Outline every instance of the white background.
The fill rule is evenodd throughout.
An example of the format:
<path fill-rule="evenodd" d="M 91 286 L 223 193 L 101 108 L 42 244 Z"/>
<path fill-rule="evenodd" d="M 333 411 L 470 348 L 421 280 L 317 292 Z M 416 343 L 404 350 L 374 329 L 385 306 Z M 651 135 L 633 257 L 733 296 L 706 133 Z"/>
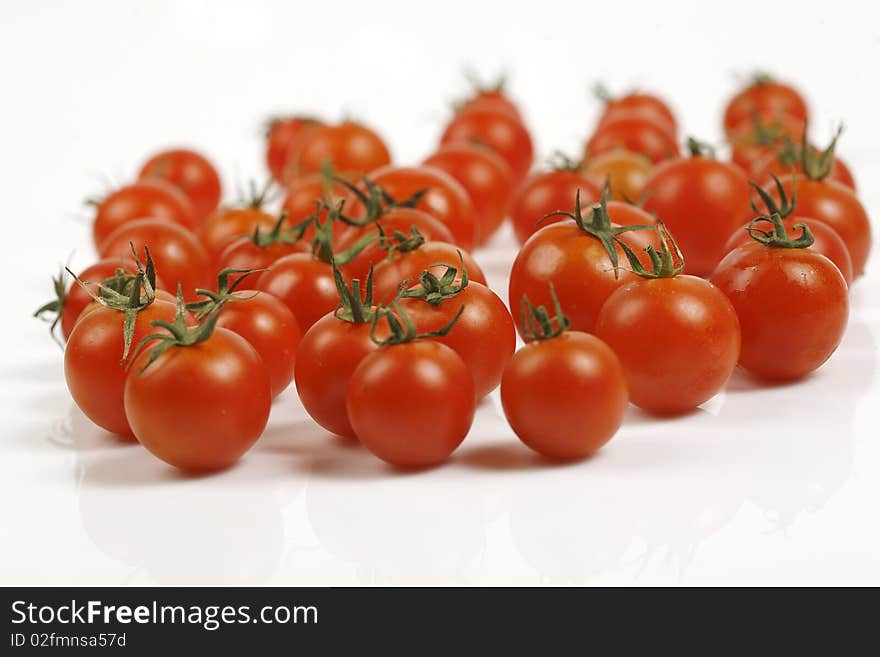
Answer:
<path fill-rule="evenodd" d="M 64 385 L 61 353 L 29 313 L 48 297 L 49 277 L 68 256 L 77 269 L 93 260 L 84 198 L 130 178 L 152 149 L 179 143 L 205 150 L 220 166 L 226 186 L 264 175 L 259 123 L 274 111 L 315 112 L 334 120 L 349 114 L 374 126 L 388 139 L 397 162 L 414 163 L 430 152 L 449 113 L 449 101 L 467 91 L 460 72 L 469 64 L 488 77 L 502 69 L 511 73 L 510 91 L 522 104 L 542 158 L 558 147 L 577 155 L 598 109 L 585 90 L 599 78 L 616 91 L 638 85 L 663 92 L 673 103 L 686 132 L 717 141 L 721 107 L 742 74 L 761 67 L 797 82 L 810 96 L 815 137 L 825 140 L 840 119 L 848 126 L 839 150 L 855 169 L 864 202 L 875 217 L 880 215 L 880 123 L 877 118 L 880 41 L 876 11 L 863 3 L 560 3 L 545 0 L 512 10 L 513 3 L 315 2 L 38 2 L 5 0 L 0 7 L 0 181 L 2 185 L 2 438 L 0 442 L 0 584 L 126 584 L 247 583 L 304 584 L 880 584 L 880 452 L 876 345 L 880 337 L 880 255 L 875 252 L 867 275 L 852 289 L 852 318 L 842 348 L 820 373 L 797 385 L 760 390 L 737 374 L 727 391 L 688 417 L 657 421 L 632 410 L 619 434 L 597 457 L 579 464 L 552 467 L 532 456 L 510 433 L 494 399 L 482 404 L 472 433 L 448 465 L 423 474 L 396 475 L 362 450 L 343 446 L 308 421 L 291 389 L 276 402 L 268 433 L 239 466 L 218 475 L 190 479 L 96 429 L 73 407 Z M 503 234 L 488 252 L 477 253 L 501 295 L 514 246 Z"/>

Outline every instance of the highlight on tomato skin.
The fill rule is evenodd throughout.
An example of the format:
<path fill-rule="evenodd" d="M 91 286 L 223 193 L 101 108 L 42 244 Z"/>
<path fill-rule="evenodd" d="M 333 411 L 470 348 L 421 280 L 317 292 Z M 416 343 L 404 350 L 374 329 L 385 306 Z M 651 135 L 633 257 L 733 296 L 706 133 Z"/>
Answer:
<path fill-rule="evenodd" d="M 191 201 L 195 215 L 196 225 L 200 224 L 212 212 L 218 207 L 222 193 L 222 186 L 219 174 L 213 164 L 202 154 L 190 149 L 179 148 L 162 151 L 152 156 L 143 164 L 138 177 L 142 180 L 164 180 L 182 191 Z"/>

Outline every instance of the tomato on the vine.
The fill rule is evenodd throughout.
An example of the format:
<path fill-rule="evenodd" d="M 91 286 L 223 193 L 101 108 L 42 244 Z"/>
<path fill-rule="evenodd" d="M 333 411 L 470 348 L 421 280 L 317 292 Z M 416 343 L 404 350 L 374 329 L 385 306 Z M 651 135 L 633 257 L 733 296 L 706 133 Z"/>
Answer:
<path fill-rule="evenodd" d="M 736 127 L 730 134 L 728 138 L 731 146 L 731 160 L 751 176 L 755 176 L 758 165 L 768 156 L 776 155 L 789 144 L 803 140 L 807 125 L 801 120 L 787 115 L 783 115 L 771 121 L 763 121 L 756 116 L 748 119 L 744 125 Z"/>
<path fill-rule="evenodd" d="M 308 226 L 304 225 L 285 227 L 286 215 L 282 214 L 275 220 L 269 230 L 261 230 L 258 226 L 251 235 L 234 240 L 220 253 L 215 262 L 215 269 L 229 268 L 247 270 L 256 270 L 268 268 L 280 258 L 295 253 L 311 253 L 311 245 L 304 235 Z"/>
<path fill-rule="evenodd" d="M 190 200 L 193 206 L 197 223 L 201 222 L 218 206 L 221 196 L 221 183 L 218 173 L 209 160 L 199 153 L 186 149 L 173 149 L 157 153 L 145 162 L 138 176 L 143 180 L 165 180 L 180 189 Z"/>
<path fill-rule="evenodd" d="M 261 192 L 252 188 L 251 198 L 245 203 L 238 205 L 221 207 L 209 215 L 205 221 L 198 227 L 196 234 L 199 240 L 205 248 L 212 262 L 231 243 L 240 238 L 252 235 L 256 230 L 267 231 L 272 229 L 276 222 L 276 217 L 262 209 L 268 188 L 264 188 Z"/>
<path fill-rule="evenodd" d="M 329 164 L 337 172 L 347 178 L 352 179 L 390 163 L 391 156 L 387 147 L 379 135 L 368 127 L 353 121 L 346 121 L 335 125 L 322 125 L 315 127 L 304 135 L 299 145 L 298 151 L 290 164 L 292 173 L 296 176 L 311 173 L 319 173 Z"/>
<path fill-rule="evenodd" d="M 321 124 L 321 120 L 308 116 L 283 116 L 272 118 L 269 122 L 266 134 L 266 164 L 274 180 L 279 183 L 286 182 L 288 165 L 295 162 L 297 153 L 304 137 L 307 133 Z"/>
<path fill-rule="evenodd" d="M 723 124 L 725 131 L 729 133 L 753 117 L 766 121 L 774 121 L 786 115 L 806 123 L 808 116 L 807 105 L 800 93 L 789 85 L 777 81 L 767 74 L 756 74 L 748 85 L 731 98 L 724 111 Z"/>
<path fill-rule="evenodd" d="M 487 146 L 499 154 L 509 165 L 517 182 L 522 180 L 527 174 L 532 164 L 533 148 L 531 137 L 527 129 L 520 119 L 505 112 L 477 107 L 459 112 L 447 126 L 441 138 L 441 144 L 456 142 L 475 142 Z"/>

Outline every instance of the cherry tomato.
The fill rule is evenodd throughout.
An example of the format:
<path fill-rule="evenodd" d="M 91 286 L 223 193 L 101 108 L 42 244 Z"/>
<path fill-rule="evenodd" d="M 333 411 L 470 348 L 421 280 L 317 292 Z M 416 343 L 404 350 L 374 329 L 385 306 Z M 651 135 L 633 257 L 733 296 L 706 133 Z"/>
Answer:
<path fill-rule="evenodd" d="M 634 281 L 614 291 L 607 299 L 596 320 L 595 335 L 608 344 L 620 359 L 623 366 L 631 401 L 646 411 L 662 414 L 679 413 L 693 409 L 719 392 L 736 367 L 740 349 L 740 332 L 736 314 L 726 296 L 709 282 L 693 276 L 679 275 L 674 277 Z"/>
<path fill-rule="evenodd" d="M 257 207 L 223 207 L 211 214 L 199 227 L 196 234 L 212 262 L 233 242 L 243 237 L 251 236 L 256 229 L 266 232 L 270 231 L 276 223 L 277 218 Z"/>
<path fill-rule="evenodd" d="M 521 121 L 508 113 L 477 108 L 459 112 L 447 126 L 441 138 L 442 145 L 453 142 L 476 142 L 489 147 L 500 155 L 510 166 L 516 182 L 521 181 L 527 174 L 532 164 L 533 152 L 532 140 L 527 129 Z"/>
<path fill-rule="evenodd" d="M 847 246 L 852 262 L 854 276 L 858 277 L 863 273 L 872 244 L 870 221 L 865 209 L 851 189 L 839 183 L 827 179 L 823 181 L 813 180 L 798 174 L 793 181 L 791 177 L 781 180 L 785 191 L 789 198 L 796 187 L 797 214 L 823 222 L 835 230 Z M 778 199 L 775 185 L 771 184 L 764 188 Z"/>
<path fill-rule="evenodd" d="M 364 125 L 351 121 L 347 121 L 337 125 L 324 125 L 316 127 L 303 137 L 293 167 L 297 175 L 312 173 L 320 173 L 325 164 L 329 163 L 337 173 L 351 179 L 388 164 L 392 161 L 389 150 L 379 135 Z"/>
<path fill-rule="evenodd" d="M 847 323 L 848 305 L 847 285 L 838 268 L 826 257 L 809 248 L 782 248 L 767 246 L 754 240 L 729 252 L 710 279 L 731 301 L 738 317 L 742 333 L 742 349 L 739 360 L 740 366 L 758 377 L 776 380 L 788 380 L 800 378 L 821 366 L 835 350 L 840 342 Z"/>
<path fill-rule="evenodd" d="M 106 238 L 115 230 L 124 224 L 133 220 L 149 218 L 166 219 L 177 223 L 189 229 L 195 228 L 197 221 L 192 203 L 179 189 L 164 180 L 156 179 L 140 181 L 117 189 L 98 204 L 93 224 L 93 242 L 99 249 Z"/>
<path fill-rule="evenodd" d="M 119 268 L 128 273 L 133 273 L 131 268 L 122 258 L 110 258 L 101 260 L 81 271 L 78 277 L 81 281 L 88 283 L 88 290 L 76 282 L 71 283 L 62 300 L 59 320 L 63 338 L 67 340 L 83 310 L 94 301 L 91 294 L 99 294 L 98 284 L 104 280 L 113 276 Z"/>
<path fill-rule="evenodd" d="M 621 149 L 641 154 L 647 157 L 654 163 L 677 157 L 679 152 L 676 140 L 659 124 L 652 120 L 624 115 L 620 115 L 609 119 L 598 127 L 586 144 L 584 157 L 585 161 L 611 151 Z"/>
<path fill-rule="evenodd" d="M 448 458 L 469 432 L 475 409 L 475 397 L 472 377 L 461 357 L 449 347 L 432 340 L 418 340 L 381 348 L 366 356 L 354 371 L 349 382 L 346 405 L 351 424 L 360 441 L 377 457 L 399 468 L 423 468 L 436 465 Z"/>
<path fill-rule="evenodd" d="M 650 120 L 659 125 L 675 140 L 677 136 L 677 122 L 674 114 L 666 102 L 654 95 L 645 93 L 634 92 L 615 98 L 606 98 L 605 107 L 598 123 L 600 127 L 615 119 L 625 117 Z"/>
<path fill-rule="evenodd" d="M 770 152 L 755 160 L 751 169 L 751 177 L 762 185 L 766 186 L 772 183 L 773 175 L 781 179 L 791 175 L 792 173 L 803 174 L 802 164 L 798 161 L 791 162 L 787 160 L 783 161 L 777 152 Z M 839 183 L 856 192 L 856 182 L 850 169 L 842 159 L 835 157 L 834 163 L 825 179 Z"/>
<path fill-rule="evenodd" d="M 554 459 L 579 459 L 590 455 L 611 439 L 620 427 L 628 404 L 628 394 L 622 366 L 613 351 L 597 337 L 578 331 L 567 331 L 555 337 L 533 341 L 515 353 L 505 369 L 501 383 L 501 400 L 505 415 L 513 431 L 527 446 L 545 456 Z"/>
<path fill-rule="evenodd" d="M 269 374 L 257 351 L 242 336 L 223 328 L 215 328 L 210 338 L 196 344 L 171 347 L 145 368 L 153 350 L 146 347 L 135 361 L 125 382 L 124 395 L 125 412 L 137 440 L 158 458 L 178 468 L 197 471 L 217 470 L 232 465 L 257 441 L 267 424 L 272 400 Z"/>
<path fill-rule="evenodd" d="M 405 280 L 415 281 L 426 269 L 439 277 L 445 272 L 445 264 L 459 269 L 459 252 L 470 280 L 485 285 L 487 281 L 481 269 L 471 255 L 452 244 L 443 242 L 427 241 L 414 250 L 403 252 L 395 252 L 390 259 L 384 259 L 376 265 L 374 272 L 374 290 L 377 303 L 388 303 L 395 297 L 400 283 Z"/>
<path fill-rule="evenodd" d="M 475 237 L 477 244 L 485 243 L 500 226 L 505 218 L 514 190 L 514 182 L 513 173 L 506 161 L 490 148 L 470 143 L 461 142 L 443 145 L 432 155 L 425 160 L 424 164 L 444 171 L 458 181 L 468 194 L 474 206 L 476 223 Z"/>
<path fill-rule="evenodd" d="M 800 93 L 790 86 L 773 80 L 765 75 L 759 75 L 746 87 L 737 93 L 728 103 L 725 109 L 723 123 L 725 131 L 729 133 L 749 119 L 756 117 L 764 121 L 773 121 L 787 115 L 806 123 L 808 118 L 808 111 L 806 103 Z"/>
<path fill-rule="evenodd" d="M 478 111 L 487 111 L 505 114 L 517 120 L 522 121 L 521 113 L 515 103 L 506 96 L 502 90 L 490 89 L 485 90 L 479 90 L 473 95 L 462 103 L 457 108 L 457 112 Z"/>
<path fill-rule="evenodd" d="M 431 338 L 452 348 L 467 365 L 473 377 L 476 399 L 480 400 L 499 385 L 504 368 L 514 351 L 516 335 L 513 320 L 503 301 L 485 285 L 471 282 L 464 289 L 434 305 L 422 299 L 402 299 L 399 304 L 412 320 L 418 333 L 437 331 L 447 325 L 460 309 L 464 309 L 450 332 L 444 336 Z"/>
<path fill-rule="evenodd" d="M 750 213 L 750 189 L 746 175 L 737 166 L 708 157 L 696 155 L 687 158 L 666 162 L 656 168 L 645 184 L 645 210 L 655 214 L 666 224 L 684 254 L 685 272 L 700 276 L 709 276 L 723 255 L 726 241 Z"/>
<path fill-rule="evenodd" d="M 295 162 L 297 153 L 305 135 L 313 129 L 322 123 L 313 117 L 297 116 L 274 118 L 270 123 L 266 135 L 266 164 L 275 182 L 286 182 L 286 168 L 288 164 Z"/>
<path fill-rule="evenodd" d="M 787 139 L 796 142 L 801 142 L 807 126 L 801 119 L 782 114 L 771 122 L 762 122 L 753 118 L 748 119 L 743 125 L 735 127 L 729 136 L 731 147 L 731 160 L 751 176 L 755 176 L 755 166 L 769 155 L 775 156 L 784 145 Z"/>
<path fill-rule="evenodd" d="M 123 325 L 125 312 L 102 306 L 84 314 L 75 324 L 69 336 L 65 352 L 64 368 L 67 385 L 76 404 L 90 420 L 107 431 L 124 436 L 131 436 L 132 432 L 124 411 L 123 394 L 127 365 L 133 351 L 143 337 L 157 331 L 149 325 L 153 320 L 172 321 L 175 315 L 175 304 L 157 299 L 137 314 L 128 358 L 123 363 L 124 344 Z"/>
<path fill-rule="evenodd" d="M 175 149 L 160 152 L 149 159 L 143 166 L 139 175 L 139 179 L 162 179 L 178 187 L 190 200 L 193 206 L 198 224 L 217 208 L 221 197 L 221 182 L 215 167 L 202 155 L 194 151 L 185 149 Z"/>
<path fill-rule="evenodd" d="M 292 242 L 277 241 L 262 245 L 255 242 L 252 236 L 240 238 L 227 246 L 218 257 L 214 268 L 218 270 L 225 268 L 246 269 L 256 270 L 268 268 L 280 258 L 295 253 L 310 253 L 311 249 L 309 242 L 303 239 Z"/>
<path fill-rule="evenodd" d="M 335 207 L 340 200 L 348 198 L 348 190 L 340 183 L 326 178 L 322 173 L 314 173 L 301 176 L 286 185 L 286 194 L 282 206 L 282 211 L 287 213 L 287 222 L 291 225 L 295 225 L 315 214 L 318 202 L 322 201 L 330 206 Z M 327 209 L 322 209 L 319 213 L 319 220 L 323 223 L 327 216 Z M 306 238 L 310 238 L 314 234 L 311 228 L 305 234 Z"/>
<path fill-rule="evenodd" d="M 176 286 L 178 282 L 182 285 L 185 300 L 190 301 L 195 297 L 195 288 L 205 288 L 209 283 L 212 275 L 209 258 L 204 248 L 190 231 L 174 223 L 160 219 L 142 219 L 128 222 L 118 228 L 105 239 L 101 246 L 99 253 L 102 258 L 118 257 L 127 259 L 131 257 L 131 243 L 135 248 L 142 260 L 146 260 L 144 246 L 148 246 L 156 265 L 156 269 L 167 284 Z"/>
<path fill-rule="evenodd" d="M 510 215 L 515 235 L 520 243 L 524 243 L 529 237 L 544 226 L 566 220 L 564 216 L 543 218 L 550 213 L 560 211 L 567 212 L 574 209 L 574 201 L 579 191 L 582 205 L 588 205 L 599 200 L 602 188 L 578 170 L 558 169 L 533 175 L 520 186 L 512 201 Z"/>
<path fill-rule="evenodd" d="M 276 260 L 267 271 L 260 275 L 256 283 L 256 288 L 278 298 L 292 311 L 301 330 L 306 331 L 319 319 L 336 308 L 338 300 L 337 290 L 331 266 L 308 253 L 294 253 Z"/>
<path fill-rule="evenodd" d="M 604 186 L 606 179 L 610 185 L 611 199 L 622 201 L 637 202 L 642 198 L 645 183 L 653 168 L 653 164 L 646 156 L 621 149 L 615 149 L 592 158 L 584 166 L 583 172 L 599 186 Z"/>

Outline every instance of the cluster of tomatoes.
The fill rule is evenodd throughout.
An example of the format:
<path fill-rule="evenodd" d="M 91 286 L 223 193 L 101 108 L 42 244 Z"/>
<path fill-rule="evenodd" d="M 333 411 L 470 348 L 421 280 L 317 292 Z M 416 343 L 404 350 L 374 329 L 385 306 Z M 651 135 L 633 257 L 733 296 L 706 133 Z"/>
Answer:
<path fill-rule="evenodd" d="M 220 206 L 222 184 L 211 162 L 191 150 L 163 151 L 144 163 L 137 180 L 94 202 L 93 240 L 101 260 L 67 280 L 65 273 L 55 281 L 57 298 L 37 312 L 54 314 L 66 343 L 65 374 L 73 400 L 94 423 L 115 434 L 134 437 L 156 456 L 181 469 L 208 470 L 230 466 L 258 440 L 268 420 L 272 400 L 292 383 L 308 415 L 330 433 L 358 440 L 379 458 L 399 467 L 427 467 L 446 460 L 470 431 L 476 404 L 500 384 L 504 414 L 522 442 L 551 459 L 584 458 L 616 434 L 629 402 L 658 415 L 688 412 L 720 391 L 738 365 L 760 380 L 793 380 L 807 375 L 828 360 L 841 339 L 848 317 L 848 286 L 863 272 L 870 247 L 870 225 L 847 166 L 835 156 L 836 137 L 824 151 L 807 141 L 807 105 L 796 89 L 759 75 L 731 99 L 722 119 L 731 160 L 717 159 L 713 148 L 690 138 L 682 155 L 676 118 L 663 99 L 644 93 L 602 97 L 605 108 L 578 162 L 558 155 L 548 169 L 532 173 L 532 139 L 520 111 L 501 86 L 476 88 L 447 125 L 436 151 L 417 166 L 395 166 L 381 136 L 363 124 L 297 116 L 274 119 L 267 130 L 266 160 L 273 182 L 236 204 Z M 519 321 L 487 283 L 474 255 L 508 219 L 521 246 L 510 272 L 509 299 Z M 265 209 L 272 188 L 284 192 L 279 214 Z M 517 329 L 526 345 L 515 353 Z"/>

